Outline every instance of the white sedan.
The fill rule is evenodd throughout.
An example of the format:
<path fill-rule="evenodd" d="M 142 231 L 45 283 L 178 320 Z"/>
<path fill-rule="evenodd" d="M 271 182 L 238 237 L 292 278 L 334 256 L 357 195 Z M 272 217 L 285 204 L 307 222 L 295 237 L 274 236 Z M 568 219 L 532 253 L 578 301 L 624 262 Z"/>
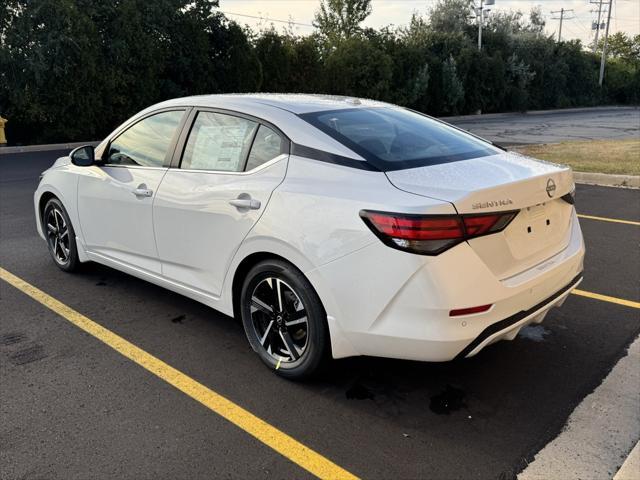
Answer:
<path fill-rule="evenodd" d="M 315 372 L 325 358 L 368 355 L 438 362 L 472 356 L 499 339 L 512 339 L 525 324 L 541 322 L 551 307 L 560 305 L 582 278 L 584 245 L 574 206 L 572 173 L 570 168 L 523 157 L 427 116 L 389 104 L 350 98 L 306 95 L 211 95 L 174 99 L 150 107 L 126 121 L 96 147 L 79 147 L 45 171 L 34 196 L 38 232 L 47 242 L 53 261 L 64 271 L 73 271 L 84 261 L 98 262 L 175 291 L 242 320 L 248 340 L 263 362 L 282 376 L 298 379 Z"/>

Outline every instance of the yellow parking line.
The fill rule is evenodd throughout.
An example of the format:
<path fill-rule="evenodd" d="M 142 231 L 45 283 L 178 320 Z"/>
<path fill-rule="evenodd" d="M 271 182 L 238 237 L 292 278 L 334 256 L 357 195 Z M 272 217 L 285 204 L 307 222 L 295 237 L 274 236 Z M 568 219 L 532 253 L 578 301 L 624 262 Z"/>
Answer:
<path fill-rule="evenodd" d="M 632 301 L 609 296 L 590 292 L 577 289 L 574 289 L 571 293 L 581 296 L 603 301 L 617 304 L 633 308 L 640 309 L 640 302 L 636 302 Z"/>
<path fill-rule="evenodd" d="M 251 435 L 266 445 L 314 475 L 323 479 L 356 479 L 357 477 L 265 421 L 162 361 L 76 311 L 6 270 L 0 267 L 0 278 L 13 286 L 121 354 L 176 388 Z"/>
<path fill-rule="evenodd" d="M 595 220 L 609 222 L 626 224 L 640 226 L 640 222 L 633 221 L 627 220 L 616 219 L 604 217 L 595 216 L 580 214 L 576 215 L 580 218 Z"/>

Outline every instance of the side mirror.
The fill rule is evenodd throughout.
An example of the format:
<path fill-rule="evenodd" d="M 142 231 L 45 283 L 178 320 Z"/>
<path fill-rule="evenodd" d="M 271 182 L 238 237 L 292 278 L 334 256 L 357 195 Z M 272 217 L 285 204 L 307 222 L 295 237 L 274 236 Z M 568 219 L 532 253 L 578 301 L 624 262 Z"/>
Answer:
<path fill-rule="evenodd" d="M 69 155 L 73 164 L 77 166 L 92 166 L 95 162 L 95 156 L 94 147 L 90 145 L 86 145 L 77 148 L 71 151 Z"/>

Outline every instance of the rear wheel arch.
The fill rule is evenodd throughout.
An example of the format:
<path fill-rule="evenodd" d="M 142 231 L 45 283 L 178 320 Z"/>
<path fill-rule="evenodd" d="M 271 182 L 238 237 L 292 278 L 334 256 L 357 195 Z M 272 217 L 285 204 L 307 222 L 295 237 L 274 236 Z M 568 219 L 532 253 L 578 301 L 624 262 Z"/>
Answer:
<path fill-rule="evenodd" d="M 279 255 L 265 252 L 257 252 L 244 258 L 234 276 L 234 314 L 242 322 L 248 341 L 261 360 L 270 368 L 275 368 L 277 374 L 290 379 L 305 379 L 319 370 L 332 355 L 331 337 L 325 307 L 313 284 L 299 268 L 289 260 Z M 284 343 L 277 341 L 273 344 L 274 332 L 278 332 Z M 267 293 L 275 294 L 277 289 L 277 301 Z M 294 343 L 303 340 L 304 345 Z M 255 310 L 254 305 L 262 306 Z M 281 287 L 284 291 L 281 296 Z"/>
<path fill-rule="evenodd" d="M 295 262 L 288 258 L 270 251 L 257 251 L 248 255 L 240 261 L 233 274 L 233 278 L 231 288 L 231 294 L 233 317 L 241 321 L 240 301 L 242 286 L 247 275 L 254 266 L 263 261 L 268 260 L 279 260 L 287 263 L 300 272 L 312 286 L 314 293 L 318 296 L 326 313 L 328 307 L 325 305 L 316 285 L 314 283 Z"/>
<path fill-rule="evenodd" d="M 278 260 L 283 261 L 295 266 L 291 261 L 281 256 L 271 252 L 254 252 L 244 258 L 238 265 L 234 273 L 232 284 L 232 298 L 233 314 L 234 318 L 241 320 L 240 297 L 243 283 L 247 275 L 254 266 L 265 260 Z"/>

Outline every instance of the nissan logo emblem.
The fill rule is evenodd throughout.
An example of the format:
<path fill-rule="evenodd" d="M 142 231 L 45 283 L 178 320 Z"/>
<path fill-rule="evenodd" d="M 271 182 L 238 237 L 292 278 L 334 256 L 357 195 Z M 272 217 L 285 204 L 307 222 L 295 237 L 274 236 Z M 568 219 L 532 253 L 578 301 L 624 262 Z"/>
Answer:
<path fill-rule="evenodd" d="M 554 181 L 551 179 L 547 180 L 546 191 L 549 197 L 553 197 L 554 194 L 556 189 L 556 185 Z"/>

